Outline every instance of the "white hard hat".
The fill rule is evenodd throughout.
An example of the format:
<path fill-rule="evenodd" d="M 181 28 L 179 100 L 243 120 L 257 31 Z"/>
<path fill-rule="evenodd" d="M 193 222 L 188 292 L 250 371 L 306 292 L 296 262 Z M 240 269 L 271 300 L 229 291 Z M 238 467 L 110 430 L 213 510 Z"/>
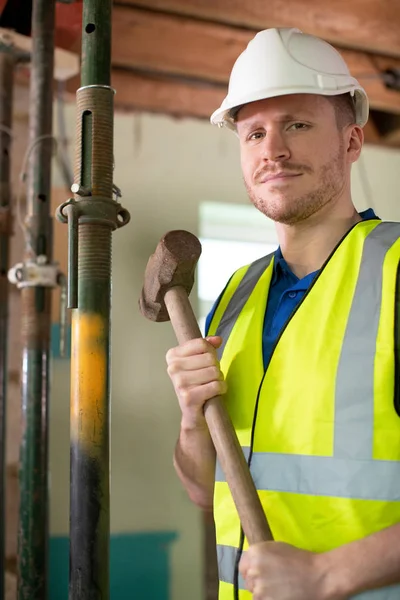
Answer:
<path fill-rule="evenodd" d="M 236 129 L 231 112 L 245 104 L 263 99 L 285 95 L 302 93 L 326 95 L 330 96 L 349 93 L 354 97 L 356 113 L 356 123 L 363 127 L 368 119 L 368 99 L 365 91 L 351 75 L 343 58 L 331 45 L 319 38 L 303 33 L 298 29 L 289 28 L 261 30 L 251 41 L 236 61 L 231 72 L 228 93 L 221 106 L 211 115 L 211 123 L 221 126 L 225 125 L 232 129 Z"/>

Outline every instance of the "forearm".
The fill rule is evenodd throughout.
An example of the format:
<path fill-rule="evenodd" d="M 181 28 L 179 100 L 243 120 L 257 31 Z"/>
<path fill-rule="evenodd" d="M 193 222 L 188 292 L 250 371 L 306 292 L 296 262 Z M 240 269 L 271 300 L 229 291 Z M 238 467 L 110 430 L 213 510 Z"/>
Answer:
<path fill-rule="evenodd" d="M 364 591 L 389 586 L 400 582 L 400 523 L 365 538 L 319 555 L 319 557 L 323 563 L 323 569 L 326 574 L 326 587 L 327 591 L 326 598 L 330 600 L 339 600 L 347 598 Z"/>
<path fill-rule="evenodd" d="M 215 472 L 216 454 L 207 426 L 205 424 L 204 427 L 186 428 L 182 426 L 177 444 L 176 445 L 174 457 L 174 467 L 190 498 L 193 502 L 204 510 L 212 510 Z"/>

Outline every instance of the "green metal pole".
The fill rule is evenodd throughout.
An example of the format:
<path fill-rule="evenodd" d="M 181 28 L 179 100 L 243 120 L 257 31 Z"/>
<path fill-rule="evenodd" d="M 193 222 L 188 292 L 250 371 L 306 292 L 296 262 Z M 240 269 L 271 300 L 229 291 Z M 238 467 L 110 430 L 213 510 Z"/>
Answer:
<path fill-rule="evenodd" d="M 77 93 L 77 133 L 74 192 L 76 196 L 58 208 L 58 218 L 69 225 L 69 307 L 72 308 L 71 412 L 70 569 L 69 600 L 109 600 L 110 470 L 110 323 L 111 301 L 111 239 L 113 230 L 129 222 L 129 214 L 113 198 L 113 90 L 110 86 L 111 56 L 111 0 L 83 0 L 82 86 Z"/>
<path fill-rule="evenodd" d="M 78 288 L 78 306 L 72 314 L 72 334 L 73 354 L 71 370 L 71 477 L 70 520 L 70 600 L 107 600 L 109 596 L 109 543 L 110 511 L 109 507 L 110 415 L 109 363 L 110 359 L 111 233 L 110 226 L 93 223 L 80 223 L 79 228 Z M 78 114 L 82 116 L 78 129 L 78 143 L 75 179 L 94 196 L 98 195 L 112 199 L 113 142 L 113 94 L 111 90 L 98 88 L 103 97 L 95 96 L 96 88 L 84 88 L 93 85 L 109 86 L 111 65 L 111 0 L 85 0 L 83 4 L 82 59 L 81 89 L 78 93 Z M 99 139 L 99 126 L 105 131 L 103 141 Z"/>
<path fill-rule="evenodd" d="M 37 284 L 22 286 L 21 297 L 22 310 L 21 323 L 23 352 L 22 375 L 22 439 L 20 451 L 20 500 L 18 550 L 18 600 L 44 600 L 47 595 L 48 531 L 48 422 L 51 301 L 51 288 L 42 284 L 39 270 Z M 51 138 L 52 130 L 52 98 L 54 47 L 55 0 L 33 0 L 32 33 L 33 48 L 31 66 L 29 145 L 30 153 L 28 166 L 27 189 L 26 243 L 24 263 L 40 264 L 38 257 L 50 265 L 52 260 L 52 220 L 50 216 L 51 167 L 53 142 Z"/>
<path fill-rule="evenodd" d="M 98 85 L 102 85 L 109 86 L 111 74 L 111 30 L 112 4 L 111 0 L 84 0 L 83 5 L 82 51 L 81 76 L 81 86 Z"/>
<path fill-rule="evenodd" d="M 8 332 L 8 281 L 7 276 L 9 265 L 9 238 L 11 233 L 10 226 L 10 202 L 11 198 L 10 179 L 10 159 L 13 91 L 15 58 L 10 51 L 0 51 L 0 596 L 1 600 L 5 597 L 4 581 L 5 561 L 5 490 L 6 448 L 6 414 L 7 382 L 7 354 Z"/>

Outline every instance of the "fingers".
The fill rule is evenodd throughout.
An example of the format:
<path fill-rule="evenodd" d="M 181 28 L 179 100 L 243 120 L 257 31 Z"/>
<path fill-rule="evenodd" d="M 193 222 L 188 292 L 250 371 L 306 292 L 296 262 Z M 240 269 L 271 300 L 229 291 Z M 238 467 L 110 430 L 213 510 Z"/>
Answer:
<path fill-rule="evenodd" d="M 182 411 L 194 409 L 202 410 L 205 403 L 212 398 L 226 394 L 227 388 L 226 381 L 212 381 L 205 384 L 194 386 L 187 388 L 181 388 L 176 390 Z"/>
<path fill-rule="evenodd" d="M 223 341 L 221 337 L 219 336 L 209 336 L 205 338 L 210 344 L 216 348 L 216 349 L 220 347 Z"/>
<path fill-rule="evenodd" d="M 223 379 L 215 349 L 211 342 L 201 338 L 189 341 L 185 344 L 171 349 L 167 352 L 166 359 L 168 367 L 168 373 L 172 380 L 176 388 L 187 387 L 195 385 L 202 384 Z M 219 344 L 220 338 L 212 340 Z M 200 375 L 199 371 L 204 371 Z"/>
<path fill-rule="evenodd" d="M 222 339 L 218 336 L 213 336 L 208 338 L 197 338 L 189 341 L 184 344 L 173 348 L 168 351 L 166 357 L 168 365 L 171 360 L 199 355 L 207 353 L 211 353 L 217 358 L 216 349 L 222 344 Z"/>
<path fill-rule="evenodd" d="M 254 599 L 254 594 L 257 586 L 257 582 L 259 574 L 259 569 L 253 564 L 248 552 L 248 551 L 243 553 L 239 564 L 239 571 L 245 581 L 247 589 L 252 593 Z"/>
<path fill-rule="evenodd" d="M 174 376 L 177 373 L 184 371 L 191 371 L 211 367 L 218 367 L 218 360 L 215 354 L 211 351 L 205 353 L 192 355 L 193 356 L 178 356 L 168 353 L 167 358 L 168 372 L 170 376 Z"/>
<path fill-rule="evenodd" d="M 174 365 L 168 369 L 168 373 L 174 377 L 174 383 L 175 389 L 181 390 L 193 386 L 206 384 L 212 382 L 224 381 L 223 375 L 219 367 L 215 365 L 209 367 L 197 368 L 193 370 L 176 370 L 176 365 Z"/>
<path fill-rule="evenodd" d="M 216 350 L 222 342 L 221 338 L 216 335 L 206 339 L 202 338 L 191 340 L 183 345 L 170 349 L 166 356 L 168 374 L 172 382 L 179 401 L 182 412 L 186 422 L 194 423 L 195 426 L 204 423 L 203 406 L 206 401 L 216 396 L 226 393 L 227 388 L 217 357 Z"/>
<path fill-rule="evenodd" d="M 252 566 L 245 553 L 242 556 L 239 566 L 239 571 L 245 581 L 247 589 L 253 594 L 256 581 L 256 574 Z"/>

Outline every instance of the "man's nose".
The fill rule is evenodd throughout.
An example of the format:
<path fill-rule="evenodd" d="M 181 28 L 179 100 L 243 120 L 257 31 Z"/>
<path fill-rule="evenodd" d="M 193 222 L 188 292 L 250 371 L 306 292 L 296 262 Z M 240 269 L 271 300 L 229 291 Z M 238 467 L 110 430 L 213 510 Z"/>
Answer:
<path fill-rule="evenodd" d="M 275 131 L 276 132 L 271 131 L 266 134 L 261 147 L 262 151 L 262 158 L 267 161 L 277 162 L 289 159 L 291 155 L 287 142 L 281 132 Z"/>

